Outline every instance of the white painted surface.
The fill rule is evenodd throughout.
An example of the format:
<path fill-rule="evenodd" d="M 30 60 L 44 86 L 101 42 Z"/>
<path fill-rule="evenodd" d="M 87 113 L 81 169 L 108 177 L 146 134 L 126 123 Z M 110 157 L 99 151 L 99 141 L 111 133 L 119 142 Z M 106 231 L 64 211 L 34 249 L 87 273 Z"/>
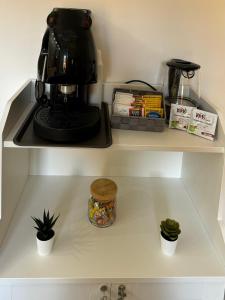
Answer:
<path fill-rule="evenodd" d="M 10 286 L 0 286 L 0 300 L 37 300 L 41 299 L 48 300 L 72 300 L 76 299 L 83 300 L 97 300 L 102 299 L 103 295 L 108 296 L 107 300 L 118 300 L 118 287 L 123 283 L 122 279 L 120 282 L 111 284 L 103 282 L 100 284 L 93 284 L 89 283 L 83 284 L 70 284 L 66 283 L 62 284 L 60 281 L 54 284 L 50 283 L 42 284 L 17 284 Z M 144 300 L 148 299 L 161 300 L 169 299 L 178 300 L 223 300 L 224 285 L 220 283 L 213 283 L 209 284 L 203 281 L 199 283 L 187 282 L 177 285 L 177 283 L 139 283 L 125 284 L 125 290 L 127 295 L 126 299 L 131 300 Z M 107 292 L 103 293 L 99 290 L 102 285 L 107 285 Z"/>
<path fill-rule="evenodd" d="M 91 284 L 79 285 L 64 285 L 60 284 L 54 285 L 50 284 L 46 285 L 33 285 L 31 284 L 27 286 L 14 286 L 12 289 L 12 300 L 41 300 L 39 299 L 48 300 L 75 300 L 73 299 L 82 300 L 99 300 L 101 296 L 97 297 L 99 286 Z"/>
<path fill-rule="evenodd" d="M 0 232 L 0 243 L 1 243 L 7 230 L 12 217 L 18 203 L 25 184 L 27 179 L 29 168 L 29 155 L 27 149 L 3 149 L 3 154 L 2 152 L 3 157 L 2 174 L 2 194 L 1 209 Z"/>
<path fill-rule="evenodd" d="M 204 231 L 185 189 L 179 179 L 135 178 L 119 177 L 114 179 L 119 187 L 117 219 L 113 226 L 103 229 L 99 229 L 89 223 L 87 216 L 87 203 L 89 196 L 89 186 L 95 177 L 82 177 L 32 176 L 27 185 L 1 250 L 0 261 L 0 278 L 17 279 L 29 278 L 37 280 L 47 278 L 57 278 L 78 280 L 111 279 L 146 279 L 162 278 L 178 280 L 187 279 L 200 281 L 206 278 L 220 281 L 225 279 L 224 266 L 221 262 Z M 56 233 L 55 245 L 52 254 L 46 258 L 37 255 L 36 250 L 35 232 L 32 226 L 33 222 L 30 216 L 41 216 L 44 208 L 60 214 L 60 218 L 55 227 Z M 162 254 L 160 248 L 159 227 L 160 221 L 167 217 L 171 217 L 176 219 L 180 222 L 182 233 L 179 238 L 179 242 L 176 253 L 172 258 L 167 257 Z"/>
<path fill-rule="evenodd" d="M 220 201 L 221 184 L 225 184 L 222 181 L 222 175 L 224 163 L 224 159 L 223 155 L 217 154 L 216 155 L 200 153 L 184 153 L 183 158 L 182 178 L 186 188 L 198 212 L 199 217 L 209 235 L 210 239 L 217 249 L 223 259 L 225 265 L 225 247 L 221 230 L 218 220 L 219 201 Z"/>
<path fill-rule="evenodd" d="M 31 149 L 30 170 L 30 175 L 66 175 L 95 176 L 121 176 L 144 177 L 175 177 L 179 178 L 181 173 L 182 159 L 182 153 L 169 152 L 135 151 L 108 151 L 100 149 L 76 149 L 65 148 L 61 149 L 57 148 L 47 149 Z"/>
<path fill-rule="evenodd" d="M 4 286 L 0 285 L 0 300 L 12 300 L 11 295 L 11 286 Z"/>
<path fill-rule="evenodd" d="M 223 239 L 225 242 L 225 199 L 224 201 L 225 197 L 225 162 L 223 161 L 222 176 L 222 181 L 220 195 L 218 211 L 218 221 L 220 225 L 221 230 L 223 235 Z"/>
<path fill-rule="evenodd" d="M 159 133 L 149 132 L 138 132 L 125 130 L 113 129 L 113 144 L 112 148 L 121 150 L 128 149 L 134 149 L 145 150 L 149 149 L 157 151 L 157 150 L 172 151 L 197 152 L 201 152 L 224 153 L 224 140 L 219 139 L 213 142 L 209 142 L 208 140 L 192 135 L 182 131 L 166 128 L 163 132 Z"/>
<path fill-rule="evenodd" d="M 25 159 L 25 156 L 21 157 L 21 151 L 18 152 L 18 158 L 11 154 L 16 152 L 10 151 L 5 150 L 3 145 L 6 137 L 10 132 L 19 118 L 26 106 L 32 99 L 31 90 L 29 81 L 24 84 L 6 104 L 4 109 L 4 113 L 3 117 L 0 122 L 0 168 L 1 172 L 0 181 L 0 218 L 2 219 L 4 209 L 4 220 L 1 220 L 0 235 L 0 239 L 1 241 L 4 234 L 17 202 L 18 198 L 16 197 L 11 197 L 13 194 L 12 188 L 10 186 L 10 196 L 7 195 L 5 183 L 9 181 L 12 185 L 12 178 L 20 178 L 15 189 L 16 195 L 20 194 L 19 193 L 18 186 L 21 192 L 22 188 L 26 179 L 24 179 L 28 171 L 28 159 Z M 18 167 L 15 171 L 15 160 L 19 158 Z M 22 152 L 27 154 L 27 151 Z M 7 201 L 4 199 L 7 198 Z M 17 99 L 17 101 L 13 100 Z"/>
<path fill-rule="evenodd" d="M 177 300 L 222 300 L 224 292 L 224 286 L 220 284 L 213 284 L 209 285 L 203 282 L 201 283 L 185 283 L 180 285 L 174 284 L 163 283 L 153 284 L 126 284 L 127 299 L 130 300 L 164 300 L 168 299 Z M 117 295 L 118 285 L 112 285 L 112 300 L 118 300 Z"/>
<path fill-rule="evenodd" d="M 225 48 L 224 38 L 225 30 L 225 22 L 224 18 L 225 4 L 223 0 L 212 1 L 208 0 L 194 0 L 186 1 L 174 0 L 168 1 L 160 0 L 156 1 L 150 0 L 135 1 L 89 0 L 61 0 L 35 1 L 31 2 L 27 0 L 15 1 L 0 0 L 0 34 L 2 42 L 0 52 L 0 87 L 1 91 L 0 98 L 1 107 L 18 88 L 27 78 L 36 77 L 37 61 L 41 45 L 41 40 L 46 27 L 46 17 L 53 7 L 73 7 L 90 8 L 93 12 L 93 30 L 97 46 L 102 50 L 105 69 L 104 76 L 106 81 L 121 81 L 136 78 L 143 79 L 153 83 L 160 83 L 162 75 L 162 62 L 174 57 L 192 60 L 202 65 L 201 76 L 201 90 L 204 98 L 224 106 L 224 92 L 225 62 L 224 58 Z"/>

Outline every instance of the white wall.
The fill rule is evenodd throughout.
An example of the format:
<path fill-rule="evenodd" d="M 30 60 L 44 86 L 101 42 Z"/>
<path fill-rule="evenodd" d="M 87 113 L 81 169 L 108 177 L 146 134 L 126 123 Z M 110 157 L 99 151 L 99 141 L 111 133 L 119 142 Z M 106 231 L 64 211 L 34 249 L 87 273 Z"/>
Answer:
<path fill-rule="evenodd" d="M 35 77 L 37 60 L 41 45 L 41 41 L 46 25 L 46 17 L 53 7 L 68 7 L 89 8 L 93 11 L 94 19 L 93 31 L 95 36 L 97 46 L 102 49 L 104 64 L 104 76 L 106 81 L 121 81 L 136 78 L 145 80 L 154 83 L 161 83 L 162 62 L 170 58 L 177 57 L 194 61 L 202 65 L 201 74 L 201 87 L 202 95 L 205 99 L 224 106 L 225 82 L 225 5 L 224 0 L 122 0 L 57 0 L 41 0 L 37 1 L 23 0 L 18 1 L 0 0 L 0 35 L 1 39 L 0 48 L 0 112 L 3 105 L 22 83 L 31 77 Z"/>
<path fill-rule="evenodd" d="M 109 151 L 98 149 L 84 149 L 81 151 L 68 148 L 60 149 L 61 148 L 52 149 L 32 149 L 30 153 L 30 175 L 59 175 L 70 176 L 74 175 L 83 176 L 119 176 L 142 177 L 159 177 L 180 178 L 181 174 L 182 162 L 183 153 L 178 152 L 132 151 Z"/>

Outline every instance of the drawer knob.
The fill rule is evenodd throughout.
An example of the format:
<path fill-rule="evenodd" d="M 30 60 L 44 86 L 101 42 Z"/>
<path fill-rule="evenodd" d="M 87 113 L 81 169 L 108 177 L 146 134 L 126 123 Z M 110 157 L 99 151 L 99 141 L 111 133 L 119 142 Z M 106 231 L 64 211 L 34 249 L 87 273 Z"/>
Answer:
<path fill-rule="evenodd" d="M 118 300 L 122 300 L 126 297 L 126 293 L 125 290 L 126 292 L 126 287 L 123 285 L 119 285 L 118 290 Z"/>
<path fill-rule="evenodd" d="M 108 287 L 106 285 L 102 285 L 100 288 L 100 290 L 103 294 L 103 296 L 99 299 L 102 300 L 108 300 L 108 298 L 106 294 L 107 290 L 108 292 Z"/>

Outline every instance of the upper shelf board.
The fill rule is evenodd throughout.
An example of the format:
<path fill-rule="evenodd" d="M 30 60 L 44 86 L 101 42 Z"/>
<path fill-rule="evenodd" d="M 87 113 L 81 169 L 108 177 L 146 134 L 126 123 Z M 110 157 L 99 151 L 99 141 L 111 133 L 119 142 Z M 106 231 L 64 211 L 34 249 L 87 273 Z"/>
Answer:
<path fill-rule="evenodd" d="M 105 149 L 114 150 L 130 150 L 153 151 L 166 151 L 189 152 L 218 153 L 224 153 L 224 149 L 225 139 L 222 127 L 219 120 L 217 131 L 217 139 L 213 142 L 187 133 L 182 131 L 167 128 L 162 132 L 154 132 L 134 131 L 114 129 L 112 130 L 113 146 Z M 30 81 L 21 88 L 20 92 L 8 102 L 5 112 L 6 116 L 4 116 L 4 122 L 1 126 L 3 133 L 3 137 L 4 147 L 13 148 L 21 148 L 21 146 L 17 146 L 13 141 L 13 139 L 25 118 L 33 106 L 35 102 L 33 90 L 34 81 Z M 56 147 L 56 145 L 50 143 L 47 145 L 35 145 L 23 146 L 23 148 L 41 148 Z M 71 144 L 70 148 L 80 149 Z M 68 147 L 68 145 L 60 145 L 57 147 Z M 107 94 L 104 99 L 109 103 Z"/>
<path fill-rule="evenodd" d="M 224 153 L 224 147 L 223 143 L 220 138 L 213 142 L 198 137 L 193 135 L 188 134 L 185 132 L 167 128 L 162 132 L 158 133 L 154 132 L 142 132 L 119 130 L 113 130 L 113 142 L 112 149 L 143 150 L 171 151 L 192 152 L 199 152 Z"/>

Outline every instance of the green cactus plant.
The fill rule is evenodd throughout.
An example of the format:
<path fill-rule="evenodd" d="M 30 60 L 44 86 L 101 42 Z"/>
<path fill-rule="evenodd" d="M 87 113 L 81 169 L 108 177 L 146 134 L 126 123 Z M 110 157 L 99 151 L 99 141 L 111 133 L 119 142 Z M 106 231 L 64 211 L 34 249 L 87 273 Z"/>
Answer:
<path fill-rule="evenodd" d="M 160 224 L 161 232 L 162 237 L 169 241 L 176 241 L 178 237 L 178 236 L 181 232 L 178 222 L 172 219 L 167 218 L 166 220 L 161 221 L 161 226 Z"/>
<path fill-rule="evenodd" d="M 50 239 L 54 236 L 54 230 L 52 229 L 56 222 L 59 217 L 59 214 L 55 219 L 54 217 L 54 213 L 50 218 L 50 214 L 49 211 L 45 212 L 45 209 L 43 215 L 43 220 L 39 219 L 40 218 L 31 217 L 37 225 L 33 227 L 37 230 L 37 237 L 39 240 L 46 241 Z"/>

